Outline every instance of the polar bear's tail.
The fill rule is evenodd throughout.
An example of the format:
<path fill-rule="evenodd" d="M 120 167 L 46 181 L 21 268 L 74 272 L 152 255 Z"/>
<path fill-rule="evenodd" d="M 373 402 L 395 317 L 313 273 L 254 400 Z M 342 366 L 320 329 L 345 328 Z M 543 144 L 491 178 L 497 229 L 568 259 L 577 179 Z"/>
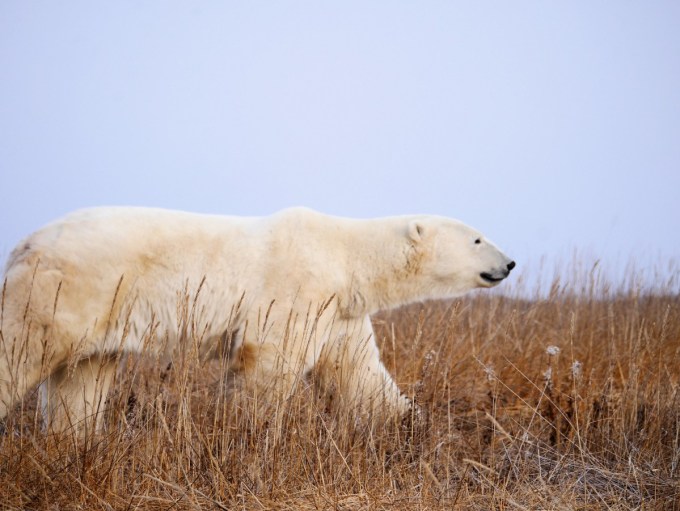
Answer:
<path fill-rule="evenodd" d="M 39 383 L 46 361 L 49 321 L 35 314 L 34 304 L 42 303 L 33 292 L 34 272 L 28 273 L 21 263 L 14 266 L 8 266 L 6 275 L 0 291 L 0 419 L 4 418 L 16 402 L 22 398 L 30 388 Z"/>
<path fill-rule="evenodd" d="M 26 343 L 22 343 L 19 336 L 16 333 L 17 329 L 13 328 L 12 321 L 9 328 L 5 320 L 3 327 L 0 331 L 0 419 L 3 419 L 16 401 L 23 395 L 24 391 L 27 387 L 24 369 L 25 365 L 29 358 L 26 348 Z"/>
<path fill-rule="evenodd" d="M 15 403 L 25 395 L 28 389 L 39 382 L 41 373 L 40 349 L 36 349 L 30 341 L 41 338 L 39 330 L 32 331 L 29 325 L 22 325 L 21 316 L 12 313 L 11 308 L 4 305 L 2 311 L 2 321 L 0 321 L 0 420 L 4 419 Z"/>

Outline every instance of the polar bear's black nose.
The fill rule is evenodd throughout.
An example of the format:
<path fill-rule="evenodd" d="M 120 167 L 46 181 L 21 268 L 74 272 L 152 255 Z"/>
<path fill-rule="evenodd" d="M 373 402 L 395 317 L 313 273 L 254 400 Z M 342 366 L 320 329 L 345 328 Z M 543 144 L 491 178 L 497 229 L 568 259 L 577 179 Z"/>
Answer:
<path fill-rule="evenodd" d="M 513 261 L 511 261 L 511 262 L 507 264 L 507 270 L 510 271 L 516 266 L 516 263 Z"/>

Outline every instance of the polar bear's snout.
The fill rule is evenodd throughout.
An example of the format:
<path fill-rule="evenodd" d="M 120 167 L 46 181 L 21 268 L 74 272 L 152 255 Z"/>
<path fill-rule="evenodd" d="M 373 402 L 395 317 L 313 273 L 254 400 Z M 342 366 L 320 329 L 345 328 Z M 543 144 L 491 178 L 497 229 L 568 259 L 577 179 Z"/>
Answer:
<path fill-rule="evenodd" d="M 515 261 L 511 261 L 506 264 L 505 268 L 501 268 L 490 272 L 484 272 L 480 273 L 480 276 L 483 281 L 489 285 L 495 285 L 499 283 L 507 277 L 516 265 Z"/>

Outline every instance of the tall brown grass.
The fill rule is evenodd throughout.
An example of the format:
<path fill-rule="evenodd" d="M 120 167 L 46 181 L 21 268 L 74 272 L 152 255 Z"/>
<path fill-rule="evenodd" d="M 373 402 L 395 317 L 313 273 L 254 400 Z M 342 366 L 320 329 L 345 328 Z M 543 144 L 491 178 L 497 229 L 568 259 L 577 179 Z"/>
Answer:
<path fill-rule="evenodd" d="M 366 421 L 326 408 L 310 379 L 301 381 L 292 399 L 236 408 L 225 397 L 225 364 L 219 361 L 203 362 L 192 355 L 191 344 L 169 367 L 150 357 L 128 358 L 108 400 L 104 431 L 81 442 L 72 433 L 46 434 L 41 430 L 34 392 L 13 410 L 0 437 L 0 509 L 502 509 L 680 509 L 680 298 L 670 285 L 652 292 L 640 290 L 633 274 L 625 285 L 613 285 L 591 269 L 575 269 L 566 280 L 554 280 L 546 295 L 531 298 L 520 282 L 499 293 L 476 294 L 460 300 L 420 304 L 377 315 L 373 320 L 384 361 L 402 388 L 420 406 L 420 415 L 387 423 Z"/>

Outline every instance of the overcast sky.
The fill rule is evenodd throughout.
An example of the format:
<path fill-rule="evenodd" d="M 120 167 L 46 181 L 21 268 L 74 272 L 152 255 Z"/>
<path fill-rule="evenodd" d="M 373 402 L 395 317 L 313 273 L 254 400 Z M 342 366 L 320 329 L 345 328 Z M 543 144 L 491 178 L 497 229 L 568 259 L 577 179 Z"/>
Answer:
<path fill-rule="evenodd" d="M 263 215 L 291 205 L 305 205 L 331 214 L 360 217 L 413 213 L 433 213 L 459 218 L 483 231 L 530 273 L 541 258 L 563 259 L 575 249 L 606 262 L 668 260 L 680 251 L 680 1 L 461 1 L 215 2 L 132 1 L 98 2 L 3 0 L 0 5 L 0 260 L 26 234 L 70 210 L 95 205 L 144 205 L 237 215 Z"/>

